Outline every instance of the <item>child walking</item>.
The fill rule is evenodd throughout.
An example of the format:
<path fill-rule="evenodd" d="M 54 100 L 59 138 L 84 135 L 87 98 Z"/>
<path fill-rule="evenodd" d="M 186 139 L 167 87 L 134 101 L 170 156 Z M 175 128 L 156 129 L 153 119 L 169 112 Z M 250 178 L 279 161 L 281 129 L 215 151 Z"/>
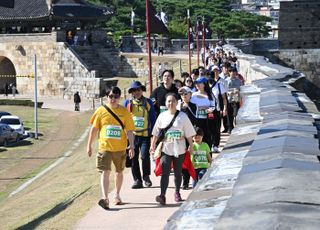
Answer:
<path fill-rule="evenodd" d="M 201 128 L 197 127 L 195 128 L 196 134 L 193 138 L 194 143 L 193 144 L 193 153 L 191 156 L 191 160 L 193 164 L 197 177 L 197 181 L 196 179 L 193 183 L 193 187 L 195 187 L 197 183 L 203 176 L 206 172 L 212 161 L 212 159 L 210 153 L 210 148 L 208 144 L 202 141 L 204 134 L 203 130 Z"/>

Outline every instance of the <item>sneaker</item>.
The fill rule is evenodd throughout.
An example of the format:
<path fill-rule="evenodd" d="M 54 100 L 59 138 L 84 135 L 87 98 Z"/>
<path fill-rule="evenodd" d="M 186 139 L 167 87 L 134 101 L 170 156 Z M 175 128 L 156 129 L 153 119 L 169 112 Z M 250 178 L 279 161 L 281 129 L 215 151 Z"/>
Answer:
<path fill-rule="evenodd" d="M 109 200 L 107 199 L 100 199 L 98 203 L 98 205 L 102 207 L 102 208 L 106 210 L 110 209 L 109 206 Z"/>
<path fill-rule="evenodd" d="M 152 185 L 152 183 L 149 176 L 144 176 L 143 179 L 145 183 L 146 188 L 147 187 L 151 187 Z"/>
<path fill-rule="evenodd" d="M 179 192 L 175 192 L 174 197 L 176 202 L 180 202 L 183 201 Z"/>
<path fill-rule="evenodd" d="M 115 204 L 113 205 L 123 205 L 123 203 L 120 197 L 119 196 L 115 196 L 117 197 L 114 197 L 113 203 Z"/>
<path fill-rule="evenodd" d="M 161 205 L 165 205 L 166 204 L 166 200 L 165 195 L 159 195 L 157 196 L 156 197 L 156 201 L 160 203 Z"/>
<path fill-rule="evenodd" d="M 211 152 L 218 153 L 220 152 L 218 148 L 219 147 L 213 146 L 211 150 L 213 151 Z"/>
<path fill-rule="evenodd" d="M 132 188 L 133 189 L 138 189 L 143 188 L 142 181 L 138 180 L 137 180 L 133 183 Z"/>
<path fill-rule="evenodd" d="M 189 189 L 188 185 L 183 185 L 182 189 L 184 190 L 188 190 Z"/>

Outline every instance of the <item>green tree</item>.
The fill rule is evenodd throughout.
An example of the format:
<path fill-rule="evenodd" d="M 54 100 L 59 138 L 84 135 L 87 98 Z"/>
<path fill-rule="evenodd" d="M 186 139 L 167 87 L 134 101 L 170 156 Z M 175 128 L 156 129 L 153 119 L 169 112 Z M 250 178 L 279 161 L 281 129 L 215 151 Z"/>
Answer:
<path fill-rule="evenodd" d="M 161 10 L 166 13 L 168 20 L 169 37 L 174 38 L 186 38 L 187 30 L 187 9 L 190 9 L 191 22 L 193 26 L 195 25 L 197 20 L 201 20 L 203 16 L 207 25 L 208 24 L 213 31 L 213 36 L 220 38 L 249 38 L 264 37 L 268 35 L 270 28 L 266 26 L 266 22 L 272 21 L 267 17 L 249 13 L 244 11 L 231 11 L 230 6 L 230 0 L 156 0 L 158 1 L 153 0 L 152 3 L 160 13 Z M 101 24 L 103 27 L 117 35 L 116 37 L 123 35 L 127 35 L 131 33 L 131 9 L 133 9 L 136 15 L 134 23 L 134 34 L 145 34 L 146 29 L 145 22 L 145 1 L 139 0 L 88 0 L 95 4 L 113 7 L 115 14 L 107 21 Z"/>

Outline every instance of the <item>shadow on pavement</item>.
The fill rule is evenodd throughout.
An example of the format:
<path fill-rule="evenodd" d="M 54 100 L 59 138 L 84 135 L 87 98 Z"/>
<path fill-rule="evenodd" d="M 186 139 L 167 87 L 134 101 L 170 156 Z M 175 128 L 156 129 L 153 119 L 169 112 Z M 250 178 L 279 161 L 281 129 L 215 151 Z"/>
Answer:
<path fill-rule="evenodd" d="M 17 228 L 15 229 L 18 230 L 27 230 L 34 229 L 39 225 L 40 225 L 42 221 L 49 219 L 55 216 L 61 212 L 61 211 L 65 210 L 68 206 L 72 204 L 74 200 L 81 196 L 83 194 L 87 192 L 90 188 L 90 187 L 85 190 L 77 195 L 72 197 L 64 202 L 58 204 L 50 210 L 45 213 L 32 221 L 28 223 Z"/>

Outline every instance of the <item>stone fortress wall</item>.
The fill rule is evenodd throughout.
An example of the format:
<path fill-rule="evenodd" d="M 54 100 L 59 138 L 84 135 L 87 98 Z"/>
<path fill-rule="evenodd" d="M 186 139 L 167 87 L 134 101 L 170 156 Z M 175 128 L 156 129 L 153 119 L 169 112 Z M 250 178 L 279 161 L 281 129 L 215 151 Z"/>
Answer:
<path fill-rule="evenodd" d="M 26 94 L 32 94 L 34 85 L 32 78 L 20 77 L 33 75 L 34 70 L 33 61 L 34 54 L 37 54 L 38 85 L 40 95 L 46 95 L 64 97 L 70 98 L 75 91 L 79 91 L 82 96 L 90 98 L 99 96 L 106 85 L 106 81 L 101 78 L 112 78 L 113 76 L 128 77 L 147 77 L 147 60 L 145 55 L 130 54 L 130 53 L 121 54 L 117 50 L 99 47 L 88 56 L 88 51 L 86 47 L 81 47 L 83 52 L 87 56 L 87 60 L 71 47 L 65 44 L 65 32 L 61 31 L 57 31 L 50 34 L 6 34 L 0 35 L 0 61 L 4 58 L 9 59 L 13 64 L 17 77 L 16 81 L 19 93 Z M 246 53 L 263 53 L 271 51 L 280 61 L 305 73 L 309 80 L 319 87 L 320 86 L 319 69 L 319 50 L 278 50 L 278 41 L 273 39 L 230 39 L 227 42 L 236 46 Z M 170 41 L 163 39 L 167 47 L 165 52 L 176 53 L 185 53 L 187 48 L 185 39 L 178 39 Z M 157 75 L 157 64 L 161 62 L 169 67 L 174 66 L 176 74 L 179 70 L 179 66 L 178 59 L 168 58 L 164 61 L 156 56 L 153 59 L 153 75 Z M 105 31 L 93 31 L 93 41 L 97 43 L 109 45 L 107 43 Z M 135 40 L 135 51 L 144 49 L 145 43 L 144 38 L 137 37 Z M 100 63 L 100 72 L 88 65 L 88 59 L 93 62 Z M 78 31 L 80 39 L 86 31 Z M 206 40 L 207 44 L 214 42 L 218 40 Z M 101 68 L 105 73 L 105 77 L 101 77 Z M 101 59 L 94 60 L 98 55 Z M 124 39 L 124 45 L 129 41 Z M 0 80 L 2 86 L 4 79 Z M 184 60 L 182 66 L 186 65 Z M 123 47 L 128 48 L 128 44 Z M 251 69 L 247 71 L 255 71 Z"/>
<path fill-rule="evenodd" d="M 164 229 L 307 229 L 317 229 L 320 224 L 320 192 L 318 182 L 320 178 L 320 154 L 319 150 L 320 114 L 312 101 L 305 94 L 301 93 L 291 86 L 304 75 L 291 69 L 270 63 L 262 57 L 243 54 L 233 47 L 228 47 L 239 56 L 240 69 L 249 84 L 242 87 L 241 92 L 244 102 L 237 118 L 237 126 L 233 131 L 224 149 L 215 161 L 206 174 L 178 211 L 170 217 Z"/>

